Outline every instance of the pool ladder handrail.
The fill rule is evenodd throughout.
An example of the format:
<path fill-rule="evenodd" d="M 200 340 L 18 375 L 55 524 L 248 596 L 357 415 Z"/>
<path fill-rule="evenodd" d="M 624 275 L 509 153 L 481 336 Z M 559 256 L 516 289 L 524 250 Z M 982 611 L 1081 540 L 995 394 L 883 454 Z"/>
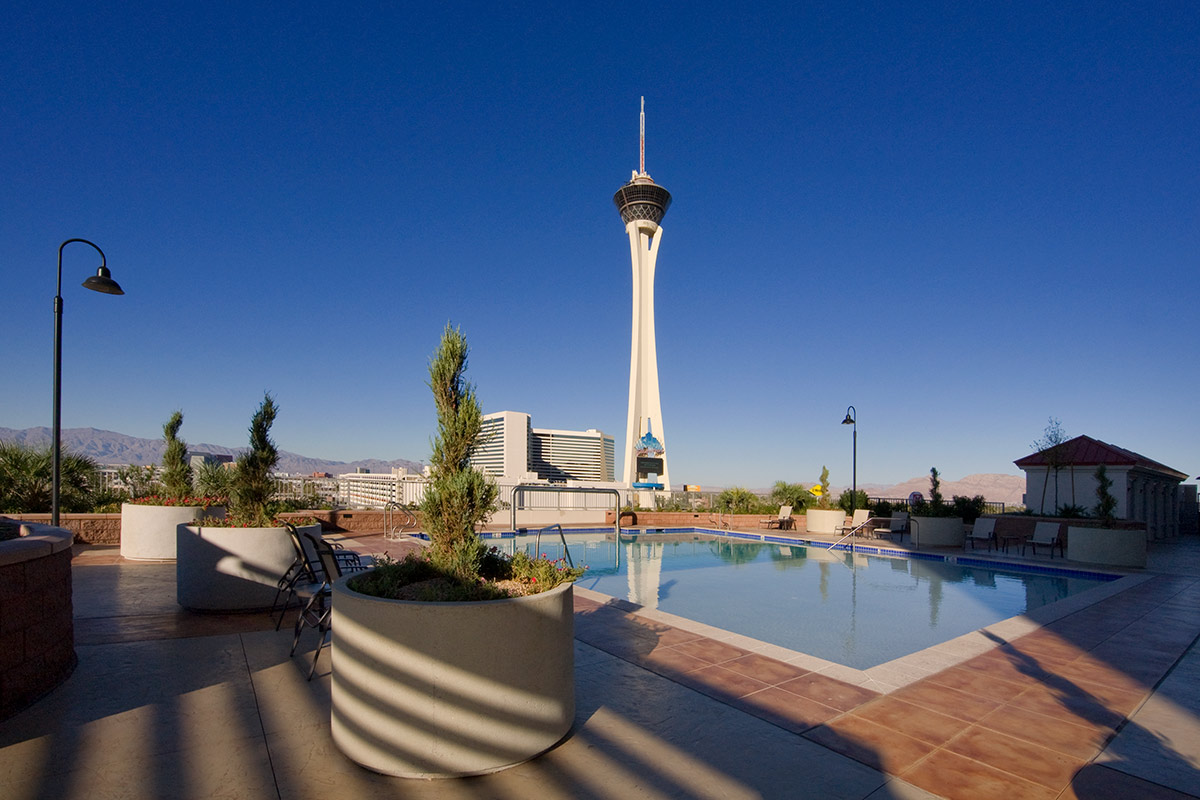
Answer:
<path fill-rule="evenodd" d="M 385 504 L 384 511 L 384 539 L 391 541 L 400 541 L 406 531 L 417 527 L 416 517 L 406 505 L 395 501 L 390 501 Z M 399 511 L 400 520 L 398 524 L 393 525 L 393 515 Z"/>
<path fill-rule="evenodd" d="M 556 523 L 537 530 L 535 538 L 535 553 L 541 555 L 540 544 L 540 538 L 543 531 L 547 531 L 557 528 L 563 548 L 564 556 L 571 568 L 573 569 L 574 565 L 566 542 L 564 533 L 561 524 Z M 618 542 L 619 540 L 619 531 L 618 533 Z"/>

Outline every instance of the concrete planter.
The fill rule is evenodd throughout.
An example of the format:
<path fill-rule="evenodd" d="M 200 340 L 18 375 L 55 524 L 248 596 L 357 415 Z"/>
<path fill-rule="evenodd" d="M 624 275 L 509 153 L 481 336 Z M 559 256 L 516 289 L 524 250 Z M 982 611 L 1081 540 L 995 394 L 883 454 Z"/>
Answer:
<path fill-rule="evenodd" d="M 846 523 L 846 514 L 840 509 L 834 510 L 809 509 L 805 512 L 807 519 L 806 531 L 812 533 L 831 534 L 836 533 L 838 528 Z"/>
<path fill-rule="evenodd" d="M 347 587 L 348 576 L 334 584 L 332 608 L 332 736 L 344 754 L 364 767 L 391 776 L 429 778 L 487 774 L 524 762 L 558 743 L 572 727 L 574 716 L 573 584 L 565 584 L 542 594 L 483 602 L 423 602 L 380 599 L 359 593 Z"/>
<path fill-rule="evenodd" d="M 176 542 L 177 526 L 200 518 L 209 517 L 224 518 L 225 507 L 181 506 L 160 506 L 123 503 L 121 509 L 121 557 L 132 560 L 175 560 L 177 551 Z"/>
<path fill-rule="evenodd" d="M 910 537 L 916 546 L 945 546 L 962 547 L 965 540 L 964 523 L 962 517 L 919 517 L 915 516 L 910 519 L 914 523 L 910 527 Z"/>
<path fill-rule="evenodd" d="M 1144 568 L 1146 564 L 1146 533 L 1139 529 L 1114 529 L 1068 526 L 1066 556 L 1068 560 L 1122 567 Z"/>
<path fill-rule="evenodd" d="M 286 527 L 255 528 L 199 527 L 181 524 L 177 526 L 177 602 L 186 609 L 199 611 L 246 611 L 270 608 L 274 599 L 278 582 L 295 560 L 296 555 Z M 319 533 L 320 525 L 301 527 Z"/>

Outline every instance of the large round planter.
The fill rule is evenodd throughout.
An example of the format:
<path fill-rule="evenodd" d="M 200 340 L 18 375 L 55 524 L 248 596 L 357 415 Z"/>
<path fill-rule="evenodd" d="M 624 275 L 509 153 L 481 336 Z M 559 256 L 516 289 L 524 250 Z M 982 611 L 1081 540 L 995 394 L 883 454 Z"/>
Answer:
<path fill-rule="evenodd" d="M 965 540 L 964 523 L 962 517 L 921 517 L 915 516 L 910 519 L 910 538 L 915 546 L 944 546 L 963 547 Z"/>
<path fill-rule="evenodd" d="M 1068 526 L 1066 557 L 1070 560 L 1121 567 L 1144 568 L 1146 564 L 1147 551 L 1146 534 L 1142 529 L 1111 529 L 1090 527 Z"/>
<path fill-rule="evenodd" d="M 177 551 L 177 525 L 186 524 L 198 519 L 209 517 L 224 518 L 225 507 L 185 506 L 161 506 L 123 503 L 121 507 L 120 552 L 123 558 L 131 560 L 160 561 L 176 559 Z"/>
<path fill-rule="evenodd" d="M 246 611 L 270 608 L 274 601 L 279 581 L 296 559 L 296 553 L 286 528 L 199 527 L 181 524 L 177 526 L 177 602 L 186 609 L 198 611 Z M 308 529 L 319 533 L 320 525 L 312 525 Z"/>
<path fill-rule="evenodd" d="M 427 602 L 388 600 L 364 595 L 347 587 L 348 576 L 334 583 L 332 605 L 332 736 L 342 752 L 362 766 L 387 775 L 421 778 L 450 777 L 491 773 L 531 759 L 559 742 L 572 727 L 574 714 L 573 584 L 565 584 L 540 594 L 483 602 Z"/>
<path fill-rule="evenodd" d="M 806 531 L 810 533 L 831 534 L 836 533 L 838 528 L 844 525 L 846 521 L 846 514 L 841 509 L 835 510 L 809 509 L 806 512 Z"/>

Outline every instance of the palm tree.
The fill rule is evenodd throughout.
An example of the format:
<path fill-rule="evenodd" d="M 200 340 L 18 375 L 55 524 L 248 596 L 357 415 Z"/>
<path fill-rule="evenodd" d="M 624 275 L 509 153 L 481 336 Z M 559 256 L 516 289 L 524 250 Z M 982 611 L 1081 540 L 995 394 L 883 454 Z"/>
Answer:
<path fill-rule="evenodd" d="M 42 513 L 51 511 L 53 480 L 53 456 L 51 447 L 34 448 L 11 442 L 0 442 L 0 513 Z M 99 471 L 94 461 L 89 457 L 63 452 L 60 464 L 60 509 L 68 514 L 92 511 L 94 494 L 99 486 Z"/>

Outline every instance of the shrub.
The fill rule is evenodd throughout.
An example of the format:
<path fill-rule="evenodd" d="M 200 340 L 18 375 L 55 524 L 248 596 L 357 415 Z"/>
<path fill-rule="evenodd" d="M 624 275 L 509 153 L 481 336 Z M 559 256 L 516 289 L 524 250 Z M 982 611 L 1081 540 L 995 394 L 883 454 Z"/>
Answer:
<path fill-rule="evenodd" d="M 848 515 L 852 515 L 854 509 L 866 509 L 869 505 L 869 499 L 865 491 L 859 490 L 856 495 L 852 490 L 846 489 L 840 494 L 837 505 Z"/>
<path fill-rule="evenodd" d="M 432 475 L 421 504 L 426 531 L 430 538 L 430 559 L 438 569 L 464 583 L 477 582 L 485 548 L 474 528 L 495 511 L 499 488 L 492 480 L 471 466 L 469 461 L 482 426 L 482 414 L 473 386 L 466 382 L 465 373 L 469 348 L 461 331 L 447 324 L 441 342 L 430 363 L 429 376 L 438 416 L 438 433 L 434 440 L 431 458 Z"/>
<path fill-rule="evenodd" d="M 227 468 L 223 463 L 207 461 L 194 473 L 194 484 L 196 494 L 208 497 L 221 498 L 227 502 L 232 493 L 235 474 L 235 469 Z"/>
<path fill-rule="evenodd" d="M 231 493 L 232 508 L 230 514 L 238 522 L 254 526 L 271 526 L 271 519 L 267 507 L 274 490 L 273 471 L 278 460 L 278 450 L 268 434 L 278 412 L 278 408 L 269 394 L 265 394 L 262 402 L 253 416 L 249 430 L 250 449 L 239 457 Z"/>
<path fill-rule="evenodd" d="M 1101 519 L 1104 527 L 1112 527 L 1117 501 L 1110 492 L 1112 481 L 1107 477 L 1105 465 L 1100 464 L 1095 471 L 1095 477 L 1097 481 L 1097 505 L 1095 509 L 1095 515 Z"/>
<path fill-rule="evenodd" d="M 53 451 L 51 445 L 35 448 L 11 442 L 0 442 L 0 513 L 42 513 L 51 511 L 53 479 Z M 88 457 L 62 451 L 60 462 L 60 511 L 67 513 L 82 513 L 93 509 L 93 496 L 99 486 L 99 471 L 94 461 Z"/>
<path fill-rule="evenodd" d="M 770 495 L 770 502 L 776 506 L 791 505 L 795 513 L 802 513 L 814 499 L 808 489 L 802 483 L 788 483 L 781 480 L 774 483 Z"/>
<path fill-rule="evenodd" d="M 966 524 L 973 524 L 984 512 L 986 508 L 986 500 L 981 494 L 970 498 L 963 496 L 953 496 L 952 501 L 953 515 L 962 518 Z"/>
<path fill-rule="evenodd" d="M 163 460 L 162 480 L 167 497 L 180 498 L 190 494 L 192 487 L 192 470 L 189 462 L 186 442 L 176 436 L 183 423 L 183 415 L 181 411 L 175 411 L 163 427 L 165 446 Z"/>
<path fill-rule="evenodd" d="M 830 496 L 829 481 L 829 471 L 827 467 L 823 465 L 819 481 L 820 489 L 820 493 L 817 499 L 816 508 L 823 510 L 832 510 L 832 500 Z"/>
<path fill-rule="evenodd" d="M 1087 509 L 1078 505 L 1063 505 L 1057 509 L 1056 516 L 1068 519 L 1076 519 L 1085 518 L 1089 516 Z"/>
<path fill-rule="evenodd" d="M 761 501 L 757 495 L 742 487 L 733 487 L 720 492 L 715 501 L 715 507 L 728 513 L 743 514 L 755 513 L 761 506 Z"/>

